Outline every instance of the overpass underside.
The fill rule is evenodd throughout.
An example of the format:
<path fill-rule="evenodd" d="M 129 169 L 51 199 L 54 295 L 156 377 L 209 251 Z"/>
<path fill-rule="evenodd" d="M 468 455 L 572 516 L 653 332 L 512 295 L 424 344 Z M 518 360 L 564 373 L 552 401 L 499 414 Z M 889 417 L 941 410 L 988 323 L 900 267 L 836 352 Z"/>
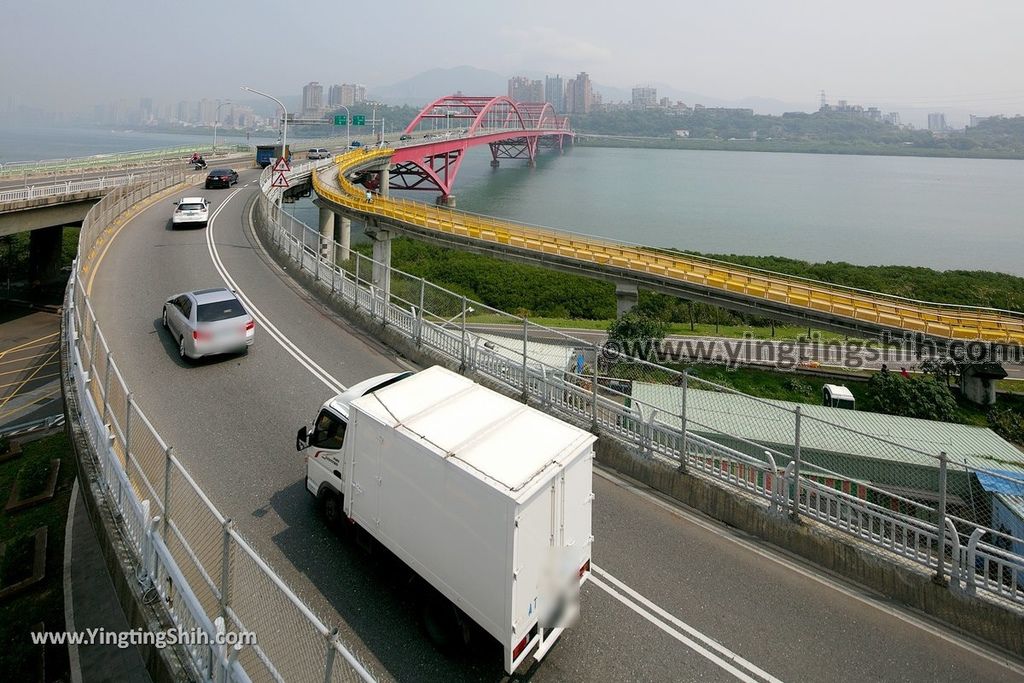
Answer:
<path fill-rule="evenodd" d="M 338 165 L 325 170 L 312 180 L 322 208 L 361 222 L 380 240 L 381 236 L 406 235 L 439 245 L 613 282 L 621 304 L 635 301 L 637 287 L 775 320 L 793 322 L 864 338 L 887 337 L 932 344 L 940 348 L 969 343 L 995 347 L 1020 347 L 1024 342 L 1024 314 L 1004 311 L 919 302 L 734 266 L 676 252 L 624 245 L 597 238 L 520 225 L 385 196 L 367 204 L 364 191 L 347 181 L 353 172 L 385 172 L 390 163 L 389 150 L 379 150 L 371 155 L 338 157 Z M 389 254 L 390 250 L 375 249 L 375 254 Z"/>

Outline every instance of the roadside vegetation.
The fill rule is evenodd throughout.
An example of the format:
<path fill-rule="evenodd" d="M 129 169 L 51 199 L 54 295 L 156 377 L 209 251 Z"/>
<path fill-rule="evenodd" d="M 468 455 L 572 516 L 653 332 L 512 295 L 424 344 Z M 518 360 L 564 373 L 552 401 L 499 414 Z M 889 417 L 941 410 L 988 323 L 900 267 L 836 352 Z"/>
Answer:
<path fill-rule="evenodd" d="M 682 112 L 665 109 L 635 110 L 629 109 L 597 112 L 572 117 L 573 126 L 581 136 L 580 145 L 783 152 L 989 158 L 1024 158 L 1024 116 L 987 120 L 972 128 L 936 135 L 930 131 L 897 126 L 855 114 L 835 111 L 792 112 L 777 116 L 755 114 L 749 111 L 713 109 Z M 631 139 L 613 139 L 586 136 L 588 135 L 636 136 Z M 676 130 L 688 130 L 689 138 L 676 137 Z"/>
<path fill-rule="evenodd" d="M 48 631 L 64 631 L 63 556 L 65 525 L 75 468 L 67 436 L 63 432 L 23 444 L 21 455 L 0 462 L 0 543 L 8 546 L 0 562 L 0 588 L 31 577 L 35 552 L 34 531 L 42 526 L 48 530 L 44 578 L 39 582 L 0 600 L 0 641 L 5 645 L 0 651 L 0 671 L 8 681 L 70 680 L 66 646 L 48 646 L 44 649 L 31 643 L 30 635 L 40 624 Z M 61 461 L 55 494 L 52 499 L 25 509 L 10 511 L 3 510 L 17 481 L 21 499 L 40 493 L 49 477 L 50 463 L 54 458 Z"/>

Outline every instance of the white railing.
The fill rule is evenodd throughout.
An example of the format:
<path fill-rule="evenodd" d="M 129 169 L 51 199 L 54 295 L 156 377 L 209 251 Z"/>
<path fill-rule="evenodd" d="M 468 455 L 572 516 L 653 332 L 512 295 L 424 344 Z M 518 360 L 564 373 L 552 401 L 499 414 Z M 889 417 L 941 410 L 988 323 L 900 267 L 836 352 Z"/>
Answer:
<path fill-rule="evenodd" d="M 178 188 L 186 177 L 179 173 L 114 188 L 88 212 L 80 234 L 79 256 L 74 265 L 65 298 L 63 336 L 69 413 L 86 438 L 101 492 L 112 508 L 125 546 L 136 564 L 129 568 L 144 588 L 147 601 L 158 602 L 176 627 L 204 632 L 207 642 L 183 646 L 193 677 L 206 681 L 372 681 L 372 675 L 340 641 L 337 629 L 328 628 L 264 561 L 210 501 L 138 405 L 116 363 L 79 275 L 96 266 L 96 242 L 123 221 L 126 210 L 143 200 Z M 232 647 L 217 645 L 219 633 L 236 641 L 243 633 L 255 633 L 256 642 Z"/>
<path fill-rule="evenodd" d="M 142 176 L 138 174 L 129 174 L 125 175 L 38 185 L 11 189 L 0 190 L 0 204 L 21 201 L 26 201 L 43 198 L 76 194 L 81 193 L 103 191 L 137 182 Z"/>
<path fill-rule="evenodd" d="M 807 517 L 936 572 L 955 590 L 982 591 L 1024 607 L 1024 557 L 994 544 L 1022 547 L 1023 540 L 990 528 L 983 514 L 969 520 L 950 513 L 943 504 L 947 497 L 969 498 L 973 470 L 949 466 L 945 453 L 928 453 L 804 415 L 802 426 L 799 412 L 745 395 L 767 419 L 788 424 L 793 442 L 799 445 L 801 433 L 818 435 L 819 440 L 860 445 L 881 454 L 897 454 L 909 463 L 899 471 L 908 481 L 882 484 L 839 471 L 818 453 L 789 449 L 786 453 L 736 435 L 744 431 L 737 422 L 736 432 L 687 421 L 686 386 L 736 395 L 740 392 L 634 358 L 603 361 L 600 347 L 471 301 L 477 315 L 503 316 L 509 330 L 523 329 L 521 342 L 512 336 L 485 337 L 465 324 L 470 310 L 466 298 L 352 251 L 350 260 L 340 265 L 334 261 L 339 245 L 275 207 L 267 173 L 261 185 L 266 193 L 257 203 L 256 220 L 264 239 L 272 244 L 335 297 L 440 357 L 507 387 L 510 392 L 527 396 L 570 421 L 591 427 L 635 447 L 650 457 L 667 459 L 694 473 L 755 497 L 780 514 Z M 674 409 L 637 399 L 629 390 L 617 387 L 624 368 L 635 377 L 661 373 L 681 390 Z M 532 351 L 530 338 L 555 339 L 587 358 L 588 371 L 554 364 Z M 945 482 L 948 475 L 965 474 L 956 486 L 936 484 L 937 505 L 928 505 L 900 493 L 923 467 Z M 375 267 L 387 276 L 373 281 Z"/>

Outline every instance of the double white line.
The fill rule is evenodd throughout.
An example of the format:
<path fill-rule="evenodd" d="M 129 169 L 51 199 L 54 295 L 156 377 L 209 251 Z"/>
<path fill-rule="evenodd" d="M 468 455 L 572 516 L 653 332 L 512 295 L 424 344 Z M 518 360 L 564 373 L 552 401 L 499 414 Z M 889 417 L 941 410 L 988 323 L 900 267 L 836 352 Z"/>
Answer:
<path fill-rule="evenodd" d="M 782 683 L 780 680 L 658 606 L 595 564 L 592 569 L 590 582 L 638 614 L 658 628 L 689 648 L 745 683 Z"/>
<path fill-rule="evenodd" d="M 599 567 L 593 566 L 590 582 L 684 645 L 746 683 L 782 683 L 781 681 L 658 606 Z M 232 289 L 251 314 L 278 344 L 319 380 L 335 393 L 343 392 L 346 387 L 305 354 L 260 311 L 238 286 L 227 270 L 220 257 L 214 239 L 215 219 L 232 198 L 244 188 L 240 188 L 233 191 L 210 216 L 206 233 L 207 247 L 215 268 L 228 287 Z"/>
<path fill-rule="evenodd" d="M 214 234 L 215 219 L 235 195 L 241 192 L 243 188 L 237 188 L 218 207 L 209 218 L 206 234 L 207 248 L 214 266 L 225 283 L 243 303 L 253 318 L 264 328 L 265 332 L 314 376 L 335 394 L 343 392 L 346 388 L 341 382 L 309 357 L 268 319 L 234 281 L 221 259 L 213 238 Z"/>

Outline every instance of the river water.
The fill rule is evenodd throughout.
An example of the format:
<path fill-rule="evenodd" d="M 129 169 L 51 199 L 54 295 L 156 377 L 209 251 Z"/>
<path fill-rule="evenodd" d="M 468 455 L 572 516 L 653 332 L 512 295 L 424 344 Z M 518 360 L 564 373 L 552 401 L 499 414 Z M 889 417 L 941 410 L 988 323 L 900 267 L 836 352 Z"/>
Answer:
<path fill-rule="evenodd" d="M 642 244 L 716 253 L 784 256 L 814 261 L 846 261 L 858 264 L 920 265 L 939 269 L 983 269 L 1024 275 L 1024 160 L 997 160 L 577 147 L 564 154 L 543 150 L 534 169 L 519 160 L 502 160 L 499 169 L 490 168 L 487 148 L 472 150 L 465 159 L 454 187 L 459 209 Z M 209 141 L 209 134 L 181 135 L 62 129 L 0 131 L 0 157 L 9 160 L 99 153 Z M 306 199 L 291 208 L 304 221 L 316 225 L 315 207 Z M 433 202 L 434 193 L 418 192 L 408 196 Z"/>

